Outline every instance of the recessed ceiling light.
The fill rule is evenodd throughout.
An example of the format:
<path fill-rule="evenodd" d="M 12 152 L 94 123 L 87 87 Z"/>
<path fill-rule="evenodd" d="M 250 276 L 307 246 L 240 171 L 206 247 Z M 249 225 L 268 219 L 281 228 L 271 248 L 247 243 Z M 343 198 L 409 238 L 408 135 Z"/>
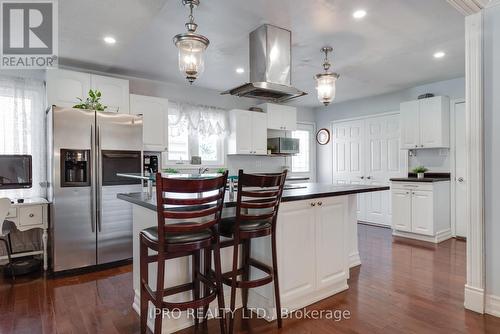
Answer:
<path fill-rule="evenodd" d="M 245 71 L 245 69 L 240 67 L 241 68 L 237 68 L 236 71 L 238 74 L 243 74 Z"/>
<path fill-rule="evenodd" d="M 103 39 L 105 43 L 110 44 L 114 44 L 116 43 L 116 39 L 115 38 L 110 36 L 105 36 L 107 37 L 103 37 L 105 38 Z"/>
<path fill-rule="evenodd" d="M 446 53 L 442 51 L 440 51 L 433 54 L 434 58 L 438 58 L 436 59 L 443 58 L 446 54 Z"/>
<path fill-rule="evenodd" d="M 368 13 L 364 10 L 357 10 L 353 13 L 353 17 L 356 19 L 359 19 L 364 18 L 367 14 Z"/>

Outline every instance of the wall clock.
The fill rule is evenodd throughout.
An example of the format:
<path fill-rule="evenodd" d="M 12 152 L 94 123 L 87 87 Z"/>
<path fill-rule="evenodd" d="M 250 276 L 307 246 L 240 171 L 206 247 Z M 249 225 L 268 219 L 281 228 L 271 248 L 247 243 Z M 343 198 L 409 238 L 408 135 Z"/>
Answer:
<path fill-rule="evenodd" d="M 325 145 L 329 143 L 330 139 L 330 131 L 324 127 L 317 132 L 316 139 L 316 141 L 321 145 Z"/>

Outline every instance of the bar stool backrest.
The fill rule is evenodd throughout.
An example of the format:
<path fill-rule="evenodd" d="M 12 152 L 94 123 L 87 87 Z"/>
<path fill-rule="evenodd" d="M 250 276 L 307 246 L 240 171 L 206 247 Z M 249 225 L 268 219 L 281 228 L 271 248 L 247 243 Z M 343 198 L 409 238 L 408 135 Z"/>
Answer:
<path fill-rule="evenodd" d="M 187 233 L 194 232 L 211 228 L 220 221 L 223 205 L 228 173 L 227 171 L 219 177 L 211 178 L 189 179 L 163 178 L 160 172 L 156 174 L 156 186 L 159 241 L 161 244 L 166 233 Z M 169 224 L 169 222 L 174 223 L 182 222 L 182 224 Z"/>
<path fill-rule="evenodd" d="M 243 170 L 239 170 L 236 218 L 237 229 L 241 221 L 264 220 L 268 220 L 274 227 L 276 223 L 279 206 L 281 200 L 287 173 L 286 169 L 283 173 L 267 174 L 245 174 Z"/>

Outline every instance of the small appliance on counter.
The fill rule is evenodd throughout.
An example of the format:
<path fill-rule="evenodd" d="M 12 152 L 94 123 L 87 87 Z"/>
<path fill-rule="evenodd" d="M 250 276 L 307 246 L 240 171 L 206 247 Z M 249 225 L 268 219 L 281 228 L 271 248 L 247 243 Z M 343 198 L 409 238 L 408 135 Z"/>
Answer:
<path fill-rule="evenodd" d="M 144 152 L 143 157 L 143 165 L 144 175 L 154 174 L 158 172 L 160 170 L 161 162 L 161 152 Z"/>
<path fill-rule="evenodd" d="M 270 150 L 272 154 L 286 154 L 291 155 L 299 153 L 299 139 L 295 138 L 278 137 L 276 138 L 268 138 L 267 143 L 268 150 Z"/>

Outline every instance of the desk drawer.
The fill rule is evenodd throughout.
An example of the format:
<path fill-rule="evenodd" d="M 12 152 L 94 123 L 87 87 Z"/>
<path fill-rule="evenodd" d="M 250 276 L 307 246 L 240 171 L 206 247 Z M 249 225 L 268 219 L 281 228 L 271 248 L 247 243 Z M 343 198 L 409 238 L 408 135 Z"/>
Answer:
<path fill-rule="evenodd" d="M 8 212 L 6 218 L 16 218 L 17 216 L 17 208 L 13 207 L 11 207 Z"/>
<path fill-rule="evenodd" d="M 36 206 L 32 206 L 20 207 L 19 210 L 19 225 L 21 226 L 43 225 L 43 207 L 40 205 Z"/>

